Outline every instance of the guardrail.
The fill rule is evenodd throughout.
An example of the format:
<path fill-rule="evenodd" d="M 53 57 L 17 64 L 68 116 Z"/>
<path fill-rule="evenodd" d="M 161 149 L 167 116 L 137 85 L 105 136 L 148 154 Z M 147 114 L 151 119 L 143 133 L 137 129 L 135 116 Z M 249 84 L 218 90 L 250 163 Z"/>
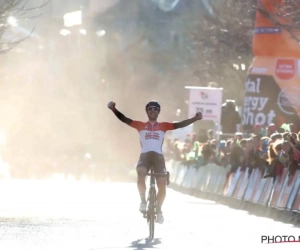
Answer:
<path fill-rule="evenodd" d="M 187 166 L 175 161 L 171 160 L 166 162 L 167 168 L 170 173 L 170 179 L 171 187 L 182 192 L 202 198 L 214 200 L 239 209 L 244 209 L 256 214 L 285 222 L 296 224 L 300 219 L 300 170 L 297 170 L 293 176 L 289 176 L 287 168 L 284 169 L 282 175 L 275 178 L 263 178 L 263 172 L 259 169 L 254 169 L 250 172 L 248 167 L 244 171 L 241 167 L 234 173 L 228 174 L 230 166 L 226 167 L 210 164 L 198 168 L 195 164 Z"/>

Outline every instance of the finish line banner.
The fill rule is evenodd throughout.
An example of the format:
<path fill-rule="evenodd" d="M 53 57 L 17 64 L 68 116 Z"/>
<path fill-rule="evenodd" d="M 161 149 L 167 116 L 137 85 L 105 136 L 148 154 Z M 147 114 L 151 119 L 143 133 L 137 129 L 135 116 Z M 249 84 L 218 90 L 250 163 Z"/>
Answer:
<path fill-rule="evenodd" d="M 245 94 L 243 114 L 243 124 L 246 129 L 258 124 L 266 126 L 274 122 L 277 126 L 281 126 L 284 123 L 295 123 L 299 129 L 300 121 L 299 117 L 300 113 L 300 59 L 290 58 L 262 57 L 255 57 L 250 67 L 245 85 Z"/>
<path fill-rule="evenodd" d="M 203 120 L 212 121 L 219 123 L 220 123 L 221 119 L 221 115 L 222 99 L 223 89 L 221 88 L 199 87 L 187 86 L 186 89 L 189 89 L 190 93 L 189 98 L 189 116 L 190 118 L 195 116 L 196 112 L 202 112 L 203 116 Z"/>

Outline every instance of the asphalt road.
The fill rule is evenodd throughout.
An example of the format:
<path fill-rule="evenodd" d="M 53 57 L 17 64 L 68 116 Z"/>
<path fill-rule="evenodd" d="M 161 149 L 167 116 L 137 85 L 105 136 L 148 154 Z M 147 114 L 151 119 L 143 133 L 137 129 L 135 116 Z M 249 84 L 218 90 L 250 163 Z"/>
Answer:
<path fill-rule="evenodd" d="M 133 249 L 252 249 L 300 249 L 300 243 L 266 244 L 261 244 L 261 235 L 300 235 L 300 229 L 291 225 L 253 216 L 244 211 L 236 210 L 215 203 L 179 193 L 169 188 L 165 204 L 163 208 L 166 222 L 162 225 L 156 225 L 155 238 L 152 242 L 147 240 L 148 230 L 146 221 L 138 211 L 139 201 L 135 183 L 98 183 L 55 180 L 47 181 L 18 181 L 0 181 L 0 250 L 7 250 L 48 250 L 68 250 Z"/>

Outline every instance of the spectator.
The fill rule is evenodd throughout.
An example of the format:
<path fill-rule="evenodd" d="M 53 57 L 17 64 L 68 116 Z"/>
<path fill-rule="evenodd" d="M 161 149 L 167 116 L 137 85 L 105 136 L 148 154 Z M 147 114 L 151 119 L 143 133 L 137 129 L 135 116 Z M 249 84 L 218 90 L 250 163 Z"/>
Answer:
<path fill-rule="evenodd" d="M 237 126 L 241 123 L 241 118 L 239 114 L 236 110 L 235 100 L 225 100 L 227 101 L 223 104 L 221 112 L 221 120 L 222 132 L 228 134 L 226 133 L 233 134 L 239 130 Z"/>
<path fill-rule="evenodd" d="M 172 153 L 171 153 L 173 156 L 174 160 L 179 161 L 183 160 L 182 159 L 181 156 L 181 152 L 179 148 L 179 140 L 177 139 L 176 138 L 173 142 L 172 147 Z"/>
<path fill-rule="evenodd" d="M 270 124 L 267 128 L 267 136 L 269 137 L 273 134 L 277 132 L 277 130 L 275 124 L 271 123 L 273 124 Z"/>
<path fill-rule="evenodd" d="M 253 134 L 259 135 L 261 131 L 262 127 L 261 125 L 257 124 L 256 123 L 253 127 L 253 131 L 252 129 Z"/>
<path fill-rule="evenodd" d="M 228 158 L 229 153 L 226 146 L 226 142 L 227 141 L 223 140 L 221 141 L 220 141 L 219 145 L 218 158 L 222 166 L 226 167 L 229 163 L 229 156 Z"/>
<path fill-rule="evenodd" d="M 231 144 L 230 164 L 231 166 L 230 173 L 234 173 L 243 163 L 245 159 L 244 156 L 244 152 L 236 138 L 235 138 Z"/>
<path fill-rule="evenodd" d="M 274 132 L 276 133 L 271 134 L 270 138 L 272 142 L 273 143 L 279 139 L 282 139 L 282 135 L 280 133 Z"/>
<path fill-rule="evenodd" d="M 214 131 L 211 129 L 210 128 L 207 132 L 208 140 L 210 141 L 214 139 Z"/>
<path fill-rule="evenodd" d="M 184 152 L 185 163 L 189 164 L 190 163 L 198 162 L 198 166 L 203 166 L 210 162 L 214 163 L 220 166 L 225 166 L 230 165 L 230 169 L 226 175 L 226 183 L 228 183 L 230 174 L 236 172 L 239 167 L 243 170 L 248 169 L 250 175 L 253 169 L 258 169 L 262 172 L 263 178 L 273 178 L 274 182 L 277 177 L 282 177 L 283 169 L 286 168 L 290 177 L 289 182 L 298 168 L 299 170 L 300 156 L 300 140 L 299 142 L 300 133 L 291 132 L 285 126 L 281 126 L 284 130 L 283 134 L 278 132 L 274 124 L 270 124 L 265 131 L 263 127 L 258 125 L 253 128 L 252 134 L 250 134 L 248 138 L 244 138 L 242 133 L 236 132 L 233 139 L 223 140 L 217 143 L 213 136 L 214 135 L 213 130 L 208 130 L 206 134 L 204 130 L 201 131 L 202 138 L 207 138 L 206 142 L 201 144 L 200 142 L 195 140 L 195 135 L 189 137 L 185 144 Z"/>
<path fill-rule="evenodd" d="M 206 129 L 201 129 L 199 132 L 199 134 L 198 139 L 200 143 L 206 143 L 208 140 L 209 139 L 205 130 Z"/>
<path fill-rule="evenodd" d="M 290 132 L 295 133 L 297 133 L 298 129 L 296 125 L 292 123 L 291 124 L 290 122 L 289 127 Z"/>
<path fill-rule="evenodd" d="M 201 162 L 200 166 L 206 165 L 209 161 L 212 156 L 212 151 L 210 145 L 210 143 L 205 143 L 202 148 L 201 154 L 202 156 L 202 164 Z"/>

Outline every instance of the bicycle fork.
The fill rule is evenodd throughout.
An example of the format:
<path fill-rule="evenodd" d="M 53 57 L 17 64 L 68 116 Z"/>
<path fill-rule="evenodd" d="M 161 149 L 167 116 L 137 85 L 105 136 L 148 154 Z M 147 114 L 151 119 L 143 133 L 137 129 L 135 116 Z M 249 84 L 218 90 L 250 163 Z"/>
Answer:
<path fill-rule="evenodd" d="M 157 204 L 156 198 L 156 194 L 155 183 L 151 183 L 150 186 L 148 193 L 147 204 L 147 212 L 143 214 L 144 218 L 150 219 L 149 218 L 149 214 L 155 214 L 156 212 L 156 202 Z"/>

